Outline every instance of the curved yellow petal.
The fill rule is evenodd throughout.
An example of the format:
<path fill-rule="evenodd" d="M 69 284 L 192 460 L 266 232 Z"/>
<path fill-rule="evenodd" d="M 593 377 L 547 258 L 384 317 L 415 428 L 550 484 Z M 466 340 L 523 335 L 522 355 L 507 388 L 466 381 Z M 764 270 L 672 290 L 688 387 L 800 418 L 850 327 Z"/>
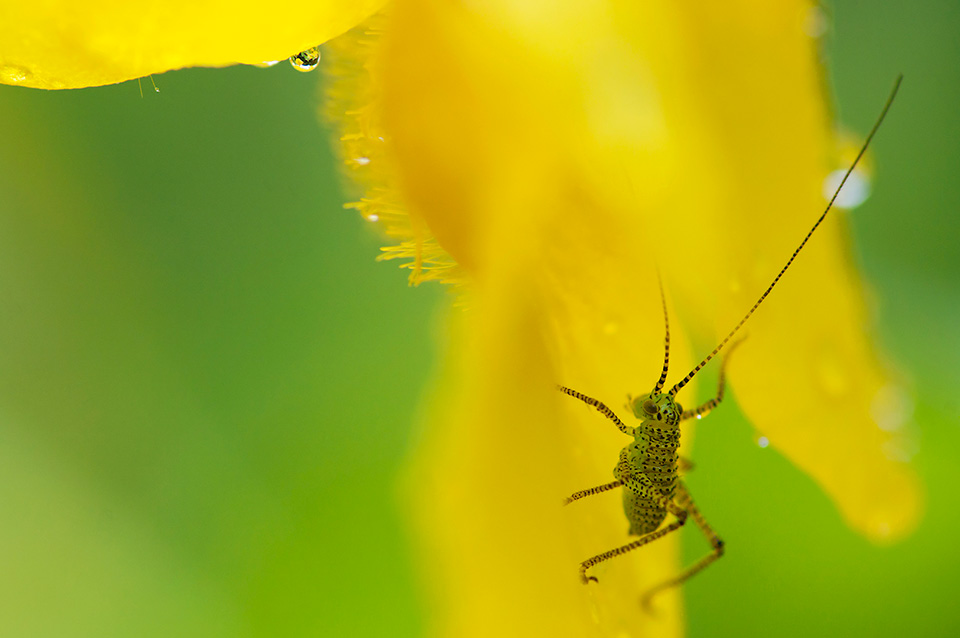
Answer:
<path fill-rule="evenodd" d="M 806 251 L 803 264 L 771 298 L 770 306 L 750 327 L 749 346 L 745 346 L 732 363 L 731 379 L 740 405 L 756 427 L 780 451 L 815 480 L 832 497 L 849 525 L 876 542 L 890 542 L 901 538 L 914 530 L 922 510 L 922 491 L 915 473 L 898 450 L 911 444 L 898 429 L 905 424 L 889 398 L 900 391 L 871 348 L 869 326 L 856 273 L 844 259 L 840 235 L 834 229 Z M 771 258 L 766 245 L 757 252 L 761 264 Z M 756 281 L 750 274 L 742 279 Z"/>
<path fill-rule="evenodd" d="M 455 312 L 451 350 L 427 435 L 411 477 L 412 506 L 425 541 L 421 561 L 443 613 L 434 618 L 442 635 L 674 635 L 680 632 L 680 598 L 675 589 L 658 598 L 659 615 L 644 614 L 637 602 L 646 589 L 680 572 L 675 539 L 667 538 L 595 568 L 601 583 L 583 588 L 576 576 L 577 562 L 631 540 L 617 496 L 606 493 L 560 508 L 562 496 L 611 481 L 618 450 L 630 440 L 596 412 L 554 391 L 558 382 L 604 401 L 624 418 L 623 397 L 651 390 L 662 363 L 663 326 L 657 272 L 663 277 L 672 316 L 671 378 L 675 382 L 729 331 L 768 285 L 822 210 L 821 183 L 837 159 L 829 115 L 823 101 L 816 39 L 807 32 L 817 8 L 811 3 L 731 2 L 707 6 L 654 1 L 445 3 L 433 0 L 400 0 L 388 19 L 379 59 L 361 67 L 380 88 L 372 107 L 401 199 L 463 268 L 468 285 L 465 308 Z M 854 526 L 876 539 L 907 532 L 919 514 L 920 489 L 910 469 L 886 457 L 887 436 L 872 418 L 870 404 L 885 381 L 866 338 L 859 285 L 845 258 L 840 211 L 826 223 L 748 327 L 749 338 L 732 362 L 732 384 L 737 400 L 776 447 L 819 481 Z M 708 397 L 690 385 L 678 397 L 689 407 Z M 723 503 L 698 503 L 707 515 Z"/>
<path fill-rule="evenodd" d="M 385 114 L 408 200 L 470 276 L 469 311 L 458 320 L 458 345 L 433 425 L 433 435 L 413 476 L 418 517 L 427 542 L 428 582 L 436 584 L 442 635 L 679 635 L 679 594 L 672 590 L 657 600 L 658 614 L 643 613 L 640 594 L 680 572 L 676 538 L 662 539 L 636 555 L 598 567 L 599 586 L 584 587 L 576 576 L 579 561 L 630 541 L 617 492 L 562 508 L 559 500 L 575 491 L 608 482 L 625 437 L 597 413 L 554 392 L 554 383 L 567 384 L 619 408 L 627 392 L 650 390 L 662 363 L 663 321 L 654 267 L 657 250 L 646 216 L 668 208 L 672 190 L 658 180 L 681 161 L 682 146 L 670 138 L 684 132 L 672 129 L 645 56 L 681 46 L 676 34 L 621 3 L 557 3 L 526 16 L 515 3 L 493 3 L 480 12 L 440 3 L 410 2 L 396 6 L 384 58 Z M 665 188 L 639 197 L 631 185 L 640 173 Z M 678 334 L 673 357 L 689 362 L 689 351 Z"/>
<path fill-rule="evenodd" d="M 211 1 L 186 2 L 97 0 L 85 3 L 59 1 L 4 3 L 0 9 L 0 83 L 47 89 L 76 88 L 109 84 L 189 66 L 223 66 L 283 59 L 345 32 L 382 6 L 385 0 L 328 1 L 273 7 L 259 3 Z"/>

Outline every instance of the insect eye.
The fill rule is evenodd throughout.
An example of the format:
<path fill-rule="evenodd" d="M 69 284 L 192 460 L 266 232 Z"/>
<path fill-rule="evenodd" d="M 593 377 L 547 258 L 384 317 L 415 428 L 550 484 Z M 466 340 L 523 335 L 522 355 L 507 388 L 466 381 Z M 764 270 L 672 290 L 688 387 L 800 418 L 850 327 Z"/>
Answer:
<path fill-rule="evenodd" d="M 657 413 L 658 411 L 657 405 L 651 400 L 648 400 L 643 403 L 642 407 L 644 411 L 648 414 L 652 415 Z"/>

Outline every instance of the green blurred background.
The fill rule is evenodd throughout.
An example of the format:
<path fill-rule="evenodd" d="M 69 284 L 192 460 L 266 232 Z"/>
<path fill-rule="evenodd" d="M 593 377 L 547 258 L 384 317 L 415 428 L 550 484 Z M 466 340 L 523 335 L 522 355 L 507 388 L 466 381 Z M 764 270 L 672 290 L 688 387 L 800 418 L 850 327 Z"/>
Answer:
<path fill-rule="evenodd" d="M 0 89 L 0 636 L 416 636 L 424 626 L 395 488 L 395 477 L 416 433 L 417 409 L 432 368 L 445 294 L 433 285 L 410 290 L 394 265 L 374 263 L 379 241 L 363 221 L 345 210 L 326 133 L 316 121 L 319 74 L 301 75 L 285 64 L 269 69 L 190 70 L 158 76 L 159 94 L 145 81 L 142 100 L 136 83 L 70 92 Z M 833 29 L 826 39 L 840 119 L 861 135 L 872 122 L 897 71 L 906 73 L 904 88 L 875 148 L 874 197 L 850 215 L 858 258 L 874 290 L 877 337 L 913 387 L 916 466 L 928 486 L 927 516 L 916 534 L 894 547 L 877 548 L 844 527 L 830 500 L 772 449 L 762 449 L 732 403 L 699 429 L 691 489 L 729 545 L 729 559 L 687 584 L 689 635 L 960 636 L 960 545 L 953 540 L 960 513 L 960 405 L 955 362 L 960 359 L 960 179 L 960 4 L 953 0 L 914 3 L 837 2 L 825 10 Z M 688 561 L 703 553 L 702 540 L 693 530 L 684 540 Z"/>

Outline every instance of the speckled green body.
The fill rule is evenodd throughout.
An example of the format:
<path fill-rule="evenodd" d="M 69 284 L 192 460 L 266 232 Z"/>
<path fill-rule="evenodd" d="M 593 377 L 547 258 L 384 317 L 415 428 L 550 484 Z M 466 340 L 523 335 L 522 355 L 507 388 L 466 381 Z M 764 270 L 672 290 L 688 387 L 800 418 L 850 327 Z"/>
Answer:
<path fill-rule="evenodd" d="M 632 535 L 642 535 L 655 531 L 665 519 L 667 511 L 663 504 L 673 500 L 678 481 L 678 450 L 680 438 L 679 424 L 682 408 L 668 393 L 653 393 L 630 400 L 630 407 L 637 418 L 642 419 L 641 425 L 635 427 L 633 442 L 621 451 L 620 458 L 613 475 L 624 482 L 623 507 L 630 526 L 628 532 Z"/>

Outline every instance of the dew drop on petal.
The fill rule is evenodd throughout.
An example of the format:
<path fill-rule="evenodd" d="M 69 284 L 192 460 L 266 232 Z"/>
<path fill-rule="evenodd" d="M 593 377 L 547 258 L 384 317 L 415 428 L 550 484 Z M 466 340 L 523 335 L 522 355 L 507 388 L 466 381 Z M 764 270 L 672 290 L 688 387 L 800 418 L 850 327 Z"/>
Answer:
<path fill-rule="evenodd" d="M 379 216 L 373 213 L 366 216 L 367 221 L 371 222 L 375 222 L 379 221 Z"/>
<path fill-rule="evenodd" d="M 877 525 L 877 533 L 879 537 L 884 538 L 888 537 L 891 532 L 889 523 L 885 522 L 882 522 Z"/>
<path fill-rule="evenodd" d="M 766 448 L 769 446 L 769 442 L 768 438 L 764 436 L 759 436 L 756 442 L 758 446 L 762 448 Z"/>
<path fill-rule="evenodd" d="M 814 38 L 818 38 L 824 35 L 827 31 L 829 26 L 829 22 L 825 13 L 819 6 L 813 7 L 806 11 L 804 18 L 803 29 L 807 36 Z"/>
<path fill-rule="evenodd" d="M 882 444 L 882 451 L 885 457 L 890 460 L 902 463 L 907 463 L 911 461 L 919 451 L 919 444 L 914 437 L 907 435 L 899 435 Z"/>
<path fill-rule="evenodd" d="M 306 72 L 314 70 L 319 64 L 321 55 L 319 47 L 312 47 L 289 58 L 291 65 L 299 71 Z"/>
<path fill-rule="evenodd" d="M 370 158 L 368 157 L 358 157 L 353 160 L 357 165 L 361 166 L 365 166 L 370 164 Z"/>
<path fill-rule="evenodd" d="M 871 184 L 867 176 L 859 170 L 854 170 L 844 184 L 835 201 L 835 205 L 840 208 L 851 209 L 860 206 L 869 196 L 871 192 Z M 846 169 L 839 169 L 830 173 L 823 182 L 823 195 L 826 201 L 830 200 L 846 173 Z"/>
<path fill-rule="evenodd" d="M 880 429 L 887 432 L 894 432 L 902 429 L 906 421 L 911 418 L 913 411 L 912 401 L 904 389 L 896 385 L 890 384 L 881 388 L 874 396 L 871 402 L 870 411 L 872 417 Z"/>
<path fill-rule="evenodd" d="M 18 84 L 27 81 L 31 75 L 27 69 L 18 66 L 10 65 L 3 66 L 0 66 L 0 81 L 10 84 Z"/>

